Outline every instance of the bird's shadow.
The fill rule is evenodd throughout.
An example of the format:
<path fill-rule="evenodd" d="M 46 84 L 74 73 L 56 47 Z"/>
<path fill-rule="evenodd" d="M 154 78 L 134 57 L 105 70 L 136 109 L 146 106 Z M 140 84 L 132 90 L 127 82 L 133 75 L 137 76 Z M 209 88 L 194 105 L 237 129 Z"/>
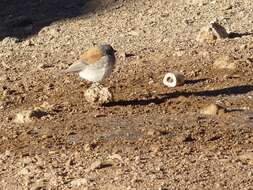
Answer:
<path fill-rule="evenodd" d="M 210 97 L 214 97 L 222 95 L 236 95 L 248 93 L 248 92 L 253 91 L 253 85 L 243 85 L 239 86 L 236 86 L 225 88 L 214 90 L 208 90 L 193 92 L 181 92 L 179 91 L 170 93 L 158 94 L 157 97 L 148 99 L 137 99 L 123 100 L 119 100 L 105 104 L 105 106 L 111 107 L 116 106 L 126 106 L 131 105 L 136 106 L 144 106 L 152 103 L 156 104 L 160 104 L 165 102 L 169 99 L 176 98 L 180 96 L 188 97 L 191 96 Z"/>

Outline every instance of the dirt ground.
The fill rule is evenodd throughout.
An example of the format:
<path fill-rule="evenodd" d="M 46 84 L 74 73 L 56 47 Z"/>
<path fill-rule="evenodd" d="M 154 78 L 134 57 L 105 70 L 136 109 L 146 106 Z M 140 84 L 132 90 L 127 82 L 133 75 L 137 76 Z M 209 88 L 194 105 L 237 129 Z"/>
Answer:
<path fill-rule="evenodd" d="M 106 189 L 111 190 L 200 190 L 204 189 L 227 190 L 253 190 L 253 2 L 249 0 L 222 0 L 218 1 L 198 0 L 161 0 L 157 1 L 143 0 L 71 1 L 71 3 L 63 0 L 53 4 L 46 1 L 18 1 L 1 2 L 0 45 L 0 123 L 0 189 L 7 190 L 39 189 L 88 190 Z M 110 43 L 117 51 L 117 68 L 109 78 L 102 83 L 113 91 L 114 101 L 99 107 L 89 104 L 84 97 L 84 93 L 90 84 L 82 80 L 76 75 L 60 75 L 59 71 L 71 65 L 79 56 L 82 51 L 92 46 L 104 42 Z M 230 34 L 228 38 L 200 43 L 196 39 L 200 29 L 215 20 L 224 26 Z M 173 88 L 169 88 L 163 85 L 162 81 L 165 74 L 171 71 L 180 71 L 185 75 L 186 81 L 184 85 Z M 223 56 L 230 56 L 235 67 L 228 69 L 220 69 L 213 66 L 214 61 Z M 17 122 L 17 114 L 35 110 L 33 117 Z M 217 105 L 218 111 L 208 115 L 203 113 L 211 103 Z"/>

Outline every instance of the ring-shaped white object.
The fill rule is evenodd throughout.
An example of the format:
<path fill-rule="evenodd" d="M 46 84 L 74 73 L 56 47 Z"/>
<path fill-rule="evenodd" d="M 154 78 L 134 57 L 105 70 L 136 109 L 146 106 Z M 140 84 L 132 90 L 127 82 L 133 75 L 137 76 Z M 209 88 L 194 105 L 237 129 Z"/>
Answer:
<path fill-rule="evenodd" d="M 170 87 L 174 87 L 179 86 L 184 84 L 184 75 L 182 73 L 176 72 L 170 72 L 168 73 L 164 76 L 163 83 L 165 86 Z"/>

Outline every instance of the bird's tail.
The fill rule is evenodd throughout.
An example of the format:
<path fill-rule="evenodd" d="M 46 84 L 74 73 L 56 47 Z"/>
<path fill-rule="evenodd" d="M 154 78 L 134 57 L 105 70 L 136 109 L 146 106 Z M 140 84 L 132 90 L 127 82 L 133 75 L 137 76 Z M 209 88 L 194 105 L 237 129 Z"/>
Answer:
<path fill-rule="evenodd" d="M 73 64 L 67 69 L 62 72 L 66 73 L 72 73 L 79 72 L 84 69 L 87 65 L 87 64 L 80 60 L 77 61 Z"/>

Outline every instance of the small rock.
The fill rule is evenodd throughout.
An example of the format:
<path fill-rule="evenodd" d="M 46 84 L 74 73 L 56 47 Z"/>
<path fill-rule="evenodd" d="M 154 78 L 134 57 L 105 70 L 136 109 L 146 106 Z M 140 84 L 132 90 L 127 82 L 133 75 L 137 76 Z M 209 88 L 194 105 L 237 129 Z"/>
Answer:
<path fill-rule="evenodd" d="M 31 116 L 32 111 L 30 110 L 24 110 L 24 111 L 17 113 L 15 118 L 14 121 L 16 123 L 21 123 L 19 124 L 28 123 L 32 121 Z"/>
<path fill-rule="evenodd" d="M 98 160 L 93 163 L 91 165 L 89 169 L 89 171 L 93 171 L 97 169 L 100 169 L 111 166 L 113 165 L 111 163 L 99 160 Z"/>
<path fill-rule="evenodd" d="M 202 51 L 201 52 L 200 50 L 199 55 L 203 57 L 208 57 L 210 53 L 208 51 L 204 50 Z"/>
<path fill-rule="evenodd" d="M 221 109 L 222 111 L 222 107 L 213 103 L 205 107 L 200 110 L 200 113 L 206 115 L 216 115 L 218 114 Z"/>
<path fill-rule="evenodd" d="M 226 55 L 224 56 L 219 57 L 217 60 L 215 60 L 214 64 L 213 62 L 213 67 L 217 69 L 228 69 L 232 70 L 236 69 L 236 64 L 233 57 L 231 56 Z"/>
<path fill-rule="evenodd" d="M 225 10 L 229 10 L 233 8 L 233 5 L 229 4 L 227 5 L 222 9 Z"/>
<path fill-rule="evenodd" d="M 150 129 L 147 131 L 147 135 L 150 136 L 159 136 L 160 135 L 160 131 L 156 129 Z"/>
<path fill-rule="evenodd" d="M 14 120 L 15 123 L 19 123 L 22 124 L 32 122 L 33 117 L 34 118 L 38 118 L 39 119 L 43 117 L 44 116 L 48 115 L 48 113 L 38 108 L 37 108 L 33 110 L 25 110 L 20 112 L 16 114 L 16 116 Z"/>
<path fill-rule="evenodd" d="M 75 160 L 72 158 L 70 159 L 66 162 L 66 164 L 68 167 L 72 166 L 76 164 Z"/>
<path fill-rule="evenodd" d="M 92 146 L 90 144 L 86 144 L 84 147 L 85 152 L 88 152 L 92 150 Z"/>
<path fill-rule="evenodd" d="M 85 178 L 79 178 L 81 179 L 76 179 L 71 182 L 71 186 L 78 187 L 88 185 L 88 180 Z"/>
<path fill-rule="evenodd" d="M 211 22 L 209 26 L 203 27 L 200 31 L 196 39 L 197 41 L 202 43 L 203 42 L 212 42 L 218 39 L 223 39 L 228 37 L 229 35 L 224 27 L 219 24 L 216 22 Z"/>
<path fill-rule="evenodd" d="M 11 156 L 11 152 L 8 150 L 6 150 L 4 154 L 4 157 L 10 157 Z"/>
<path fill-rule="evenodd" d="M 131 183 L 133 184 L 143 181 L 139 178 L 141 177 L 137 174 L 139 173 L 134 173 L 134 174 L 131 180 Z"/>
<path fill-rule="evenodd" d="M 25 40 L 24 42 L 23 40 L 22 46 L 25 47 L 29 46 L 33 46 L 35 44 L 30 40 Z"/>
<path fill-rule="evenodd" d="M 251 138 L 250 136 L 247 140 L 248 143 L 253 143 L 253 135 Z M 252 118 L 253 120 L 253 117 Z"/>
<path fill-rule="evenodd" d="M 207 4 L 206 0 L 191 0 L 187 1 L 187 3 L 195 5 L 202 6 L 206 4 Z"/>
<path fill-rule="evenodd" d="M 2 94 L 2 97 L 6 98 L 7 97 L 14 94 L 16 91 L 17 90 L 14 90 L 7 88 L 4 87 Z"/>
<path fill-rule="evenodd" d="M 177 51 L 173 53 L 173 56 L 181 57 L 186 54 L 185 51 Z"/>
<path fill-rule="evenodd" d="M 100 86 L 94 85 L 87 89 L 85 93 L 85 95 L 84 93 L 86 99 L 89 103 L 94 104 L 101 105 L 109 102 L 113 100 L 113 98 L 112 93 L 108 90 L 110 89 Z"/>
<path fill-rule="evenodd" d="M 21 41 L 17 38 L 11 37 L 6 37 L 1 41 L 2 45 L 10 45 L 15 44 Z"/>
<path fill-rule="evenodd" d="M 27 168 L 23 168 L 19 173 L 19 175 L 22 175 L 27 176 L 29 174 L 29 170 Z"/>
<path fill-rule="evenodd" d="M 52 110 L 53 109 L 55 105 L 51 104 L 50 103 L 45 101 L 45 102 L 42 103 L 40 107 L 43 109 L 48 110 Z"/>
<path fill-rule="evenodd" d="M 92 142 L 92 143 L 87 144 L 84 146 L 84 150 L 87 152 L 95 149 L 98 145 L 96 142 Z"/>
<path fill-rule="evenodd" d="M 32 160 L 33 161 L 31 157 L 25 157 L 22 159 L 22 163 L 26 165 L 30 164 L 31 162 L 32 164 Z"/>
<path fill-rule="evenodd" d="M 42 180 L 38 180 L 38 181 L 32 184 L 30 190 L 37 190 L 48 189 L 46 184 L 47 182 L 47 180 L 43 179 Z"/>
<path fill-rule="evenodd" d="M 150 147 L 150 151 L 154 153 L 157 153 L 161 151 L 161 146 L 158 144 L 152 144 Z"/>
<path fill-rule="evenodd" d="M 169 190 L 165 187 L 161 186 L 157 189 L 160 190 Z"/>
<path fill-rule="evenodd" d="M 116 159 L 122 162 L 123 162 L 123 160 L 121 156 L 122 155 L 116 154 L 112 154 L 114 155 L 109 156 L 109 159 Z"/>
<path fill-rule="evenodd" d="M 48 63 L 40 63 L 37 67 L 38 69 L 43 70 L 47 68 L 53 67 L 52 66 L 52 65 Z"/>
<path fill-rule="evenodd" d="M 0 101 L 0 110 L 3 110 L 6 106 L 6 102 L 4 101 Z"/>
<path fill-rule="evenodd" d="M 247 161 L 249 165 L 253 165 L 253 152 L 250 152 L 243 154 L 239 156 L 239 159 L 244 160 L 246 160 Z"/>
<path fill-rule="evenodd" d="M 132 53 L 128 53 L 123 51 L 121 51 L 118 53 L 118 57 L 123 60 L 125 60 L 129 57 L 136 56 Z"/>
<path fill-rule="evenodd" d="M 50 26 L 47 26 L 43 28 L 43 30 L 42 28 L 38 34 L 39 36 L 46 35 L 52 37 L 58 37 L 60 33 L 61 29 L 60 31 L 60 28 L 54 28 Z"/>
<path fill-rule="evenodd" d="M 133 30 L 129 32 L 128 33 L 128 34 L 133 36 L 137 36 L 141 33 L 139 31 Z"/>
<path fill-rule="evenodd" d="M 209 139 L 208 137 L 208 141 L 214 141 L 218 140 L 222 138 L 222 136 L 218 134 L 216 134 L 212 135 Z"/>

